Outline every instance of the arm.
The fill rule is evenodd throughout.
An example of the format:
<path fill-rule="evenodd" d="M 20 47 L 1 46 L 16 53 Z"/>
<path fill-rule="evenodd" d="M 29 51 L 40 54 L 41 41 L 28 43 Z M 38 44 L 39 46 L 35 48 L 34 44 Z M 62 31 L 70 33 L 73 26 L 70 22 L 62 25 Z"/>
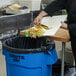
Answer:
<path fill-rule="evenodd" d="M 48 15 L 52 16 L 54 12 L 56 12 L 57 11 L 65 8 L 66 0 L 54 0 L 52 3 L 47 6 L 44 10 Z"/>
<path fill-rule="evenodd" d="M 69 24 L 62 22 L 61 23 L 61 27 L 65 29 L 68 29 L 71 35 L 76 36 L 76 23 Z"/>
<path fill-rule="evenodd" d="M 40 23 L 43 17 L 44 16 L 48 15 L 52 16 L 54 12 L 58 11 L 56 10 L 60 10 L 64 8 L 65 8 L 65 1 L 67 0 L 56 0 L 54 1 L 50 4 L 41 12 L 40 13 L 35 19 L 34 22 L 36 24 Z"/>

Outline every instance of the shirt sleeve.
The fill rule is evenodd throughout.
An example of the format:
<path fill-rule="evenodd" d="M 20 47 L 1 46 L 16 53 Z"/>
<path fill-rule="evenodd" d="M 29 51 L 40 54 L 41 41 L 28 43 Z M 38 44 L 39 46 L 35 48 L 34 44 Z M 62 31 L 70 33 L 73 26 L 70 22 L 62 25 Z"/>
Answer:
<path fill-rule="evenodd" d="M 48 15 L 52 16 L 54 12 L 56 12 L 57 11 L 65 8 L 65 1 L 67 0 L 54 0 L 53 2 L 48 5 L 47 6 L 44 10 Z"/>

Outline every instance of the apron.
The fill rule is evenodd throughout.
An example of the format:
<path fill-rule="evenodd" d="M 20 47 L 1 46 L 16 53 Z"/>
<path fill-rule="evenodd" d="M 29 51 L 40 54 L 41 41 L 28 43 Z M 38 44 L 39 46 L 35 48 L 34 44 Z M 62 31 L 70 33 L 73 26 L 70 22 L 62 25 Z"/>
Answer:
<path fill-rule="evenodd" d="M 68 19 L 67 17 L 68 22 L 68 26 L 70 37 L 72 49 L 75 60 L 76 63 L 76 0 L 67 0 L 67 7 L 66 7 L 68 14 Z"/>

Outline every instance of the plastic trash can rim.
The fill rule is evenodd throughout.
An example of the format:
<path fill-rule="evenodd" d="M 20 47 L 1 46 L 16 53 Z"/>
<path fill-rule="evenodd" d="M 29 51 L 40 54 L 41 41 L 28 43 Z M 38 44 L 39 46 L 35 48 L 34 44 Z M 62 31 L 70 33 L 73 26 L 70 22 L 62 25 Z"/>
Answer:
<path fill-rule="evenodd" d="M 7 49 L 9 52 L 16 53 L 20 53 L 20 54 L 24 53 L 24 54 L 29 53 L 33 53 L 46 52 L 51 50 L 53 49 L 45 50 L 48 48 L 45 46 L 43 46 L 39 48 L 31 49 L 26 49 L 14 48 L 10 46 L 6 45 L 6 41 L 10 39 L 6 39 L 7 40 L 4 40 L 2 44 L 3 48 L 3 49 Z M 12 37 L 15 38 L 17 37 Z M 13 38 L 9 38 L 11 39 Z M 50 48 L 50 45 L 49 46 Z"/>

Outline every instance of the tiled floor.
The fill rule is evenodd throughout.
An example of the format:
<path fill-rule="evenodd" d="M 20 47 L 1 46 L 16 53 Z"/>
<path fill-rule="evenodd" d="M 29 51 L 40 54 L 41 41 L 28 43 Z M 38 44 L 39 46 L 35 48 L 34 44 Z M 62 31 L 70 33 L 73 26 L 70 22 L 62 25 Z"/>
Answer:
<path fill-rule="evenodd" d="M 3 54 L 2 56 L 2 51 L 0 49 L 0 76 L 6 76 L 6 70 L 5 65 L 6 67 L 5 63 L 5 60 Z M 61 51 L 61 42 L 55 42 L 56 44 L 56 48 L 59 56 L 60 58 L 59 51 L 60 49 Z M 68 45 L 67 43 L 67 47 L 70 47 L 69 43 Z"/>

